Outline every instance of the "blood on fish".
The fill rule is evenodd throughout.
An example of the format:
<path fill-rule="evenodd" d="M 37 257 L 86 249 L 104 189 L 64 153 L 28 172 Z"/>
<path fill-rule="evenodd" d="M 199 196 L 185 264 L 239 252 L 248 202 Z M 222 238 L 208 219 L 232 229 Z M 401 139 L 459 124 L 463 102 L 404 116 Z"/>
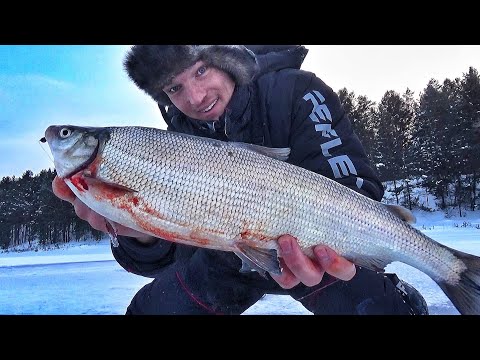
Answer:
<path fill-rule="evenodd" d="M 87 170 L 92 174 L 96 175 L 99 167 L 100 165 L 103 160 L 103 156 L 99 155 L 97 155 L 97 156 L 93 162 L 87 167 Z"/>
<path fill-rule="evenodd" d="M 124 196 L 125 196 L 127 192 L 125 190 L 114 187 L 107 184 L 105 184 L 99 183 L 96 187 L 97 192 L 104 198 L 108 200 L 113 200 L 119 197 Z"/>
<path fill-rule="evenodd" d="M 89 188 L 82 175 L 75 175 L 71 177 L 71 182 L 79 191 L 83 192 L 88 190 Z"/>
<path fill-rule="evenodd" d="M 100 156 L 98 156 L 87 168 L 83 170 L 78 172 L 69 178 L 73 184 L 80 192 L 88 191 L 89 189 L 86 179 L 92 178 L 96 175 L 100 162 L 104 159 Z M 89 174 L 88 177 L 85 177 L 84 174 Z"/>
<path fill-rule="evenodd" d="M 240 234 L 241 239 L 244 240 L 249 240 L 254 239 L 260 241 L 272 240 L 266 236 L 258 232 L 254 232 L 248 229 L 243 231 Z"/>
<path fill-rule="evenodd" d="M 160 228 L 155 227 L 146 221 L 141 219 L 137 217 L 135 220 L 138 225 L 143 229 L 157 236 L 162 239 L 170 241 L 174 241 L 178 238 L 178 234 L 171 232 L 166 231 Z"/>
<path fill-rule="evenodd" d="M 209 245 L 211 242 L 212 241 L 204 237 L 200 231 L 196 230 L 195 230 L 191 232 L 190 236 L 191 240 L 193 240 L 202 246 Z"/>

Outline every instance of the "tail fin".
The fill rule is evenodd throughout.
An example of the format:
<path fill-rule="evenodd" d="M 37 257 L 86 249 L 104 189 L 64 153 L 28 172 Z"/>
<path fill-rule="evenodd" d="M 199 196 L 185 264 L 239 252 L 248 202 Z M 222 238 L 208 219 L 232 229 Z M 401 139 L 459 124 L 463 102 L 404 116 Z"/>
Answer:
<path fill-rule="evenodd" d="M 454 255 L 465 264 L 466 268 L 460 275 L 459 283 L 455 284 L 451 284 L 444 281 L 437 283 L 440 287 L 462 315 L 480 315 L 480 257 L 469 254 L 456 250 L 451 249 Z"/>

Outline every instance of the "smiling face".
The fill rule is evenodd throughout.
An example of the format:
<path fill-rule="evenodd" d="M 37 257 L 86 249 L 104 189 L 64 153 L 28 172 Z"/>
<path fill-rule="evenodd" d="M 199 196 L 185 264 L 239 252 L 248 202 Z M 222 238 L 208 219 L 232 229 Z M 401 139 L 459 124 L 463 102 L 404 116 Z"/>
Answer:
<path fill-rule="evenodd" d="M 174 77 L 172 81 L 162 89 L 168 96 L 173 104 L 183 113 L 189 117 L 200 120 L 218 120 L 225 110 L 232 96 L 235 87 L 235 83 L 231 77 L 225 72 L 213 67 L 209 67 L 201 61 L 199 61 L 193 65 Z"/>

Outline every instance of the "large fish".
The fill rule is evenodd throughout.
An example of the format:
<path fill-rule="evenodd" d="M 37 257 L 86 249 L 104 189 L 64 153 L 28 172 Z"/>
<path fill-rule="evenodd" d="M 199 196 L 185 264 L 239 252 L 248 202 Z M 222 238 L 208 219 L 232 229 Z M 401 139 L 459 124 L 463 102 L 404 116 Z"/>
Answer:
<path fill-rule="evenodd" d="M 386 265 L 394 261 L 399 261 L 417 268 L 432 278 L 462 314 L 480 314 L 480 258 L 442 245 L 416 229 L 409 223 L 414 219 L 411 213 L 402 207 L 387 205 L 373 200 L 321 175 L 286 162 L 289 152 L 288 148 L 275 149 L 240 143 L 220 141 L 144 127 L 83 127 L 63 125 L 47 127 L 43 141 L 47 141 L 53 155 L 56 173 L 84 203 L 107 219 L 151 235 L 175 242 L 236 253 L 247 266 L 260 272 L 281 273 L 277 255 L 277 237 L 287 233 L 297 238 L 300 246 L 308 256 L 313 256 L 312 245 L 325 244 L 357 265 L 382 272 Z"/>

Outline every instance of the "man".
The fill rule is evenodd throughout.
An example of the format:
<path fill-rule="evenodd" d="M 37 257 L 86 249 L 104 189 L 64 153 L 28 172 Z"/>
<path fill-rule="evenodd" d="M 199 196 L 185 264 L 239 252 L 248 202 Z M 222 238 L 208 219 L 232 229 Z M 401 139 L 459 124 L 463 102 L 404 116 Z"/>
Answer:
<path fill-rule="evenodd" d="M 369 165 L 364 151 L 336 94 L 314 74 L 299 69 L 308 50 L 302 46 L 166 45 L 137 45 L 129 51 L 124 61 L 125 68 L 132 81 L 156 101 L 168 126 L 168 130 L 227 141 L 237 141 L 272 147 L 291 147 L 289 162 L 327 176 L 375 200 L 381 200 L 384 189 Z M 128 271 L 155 279 L 136 294 L 127 310 L 127 314 L 240 314 L 266 294 L 289 294 L 315 314 L 427 314 L 425 302 L 418 292 L 392 275 L 386 276 L 367 269 L 358 268 L 328 247 L 318 246 L 314 248 L 315 260 L 308 258 L 301 251 L 295 239 L 286 234 L 278 239 L 283 270 L 281 275 L 268 274 L 266 279 L 255 272 L 241 271 L 241 261 L 235 254 L 177 244 L 151 237 L 123 227 L 119 227 L 119 247 L 111 247 L 115 258 Z M 54 180 L 54 191 L 60 197 L 74 203 L 77 214 L 97 229 L 105 231 L 105 220 L 80 203 L 58 178 Z"/>

